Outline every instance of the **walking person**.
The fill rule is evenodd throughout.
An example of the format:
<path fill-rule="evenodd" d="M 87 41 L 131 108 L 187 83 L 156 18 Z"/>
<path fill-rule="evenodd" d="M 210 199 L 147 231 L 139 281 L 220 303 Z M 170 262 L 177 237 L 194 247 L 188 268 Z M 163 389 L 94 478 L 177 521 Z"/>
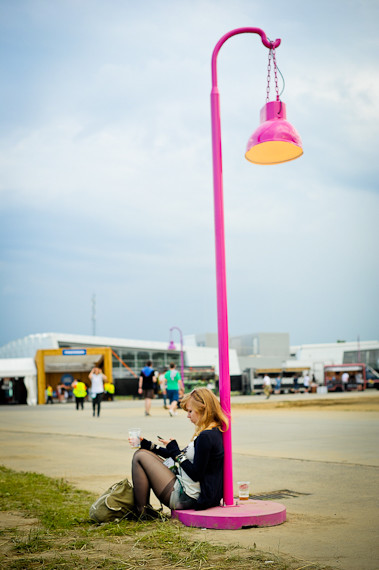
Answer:
<path fill-rule="evenodd" d="M 74 397 L 75 397 L 76 405 L 76 410 L 80 410 L 79 409 L 83 410 L 84 408 L 84 401 L 87 395 L 87 388 L 85 383 L 78 379 L 76 379 L 72 385 Z"/>
<path fill-rule="evenodd" d="M 156 384 L 157 380 L 154 369 L 152 367 L 152 361 L 148 360 L 145 367 L 141 370 L 139 380 L 139 384 L 138 393 L 143 394 L 145 405 L 145 416 L 150 416 L 151 404 L 152 400 L 154 397 L 154 385 Z"/>
<path fill-rule="evenodd" d="M 164 409 L 168 409 L 167 402 L 167 393 L 166 384 L 165 373 L 163 372 L 159 375 L 158 379 L 163 399 L 163 405 Z"/>
<path fill-rule="evenodd" d="M 177 414 L 176 410 L 178 405 L 179 397 L 179 390 L 184 391 L 184 386 L 181 377 L 180 373 L 176 370 L 174 362 L 170 362 L 170 369 L 166 372 L 165 376 L 167 395 L 170 404 L 169 409 L 169 413 L 171 417 Z"/>
<path fill-rule="evenodd" d="M 264 394 L 266 395 L 266 399 L 270 399 L 269 398 L 271 394 L 271 378 L 266 374 L 263 379 L 263 386 Z"/>
<path fill-rule="evenodd" d="M 101 368 L 95 366 L 91 371 L 89 375 L 89 379 L 91 380 L 91 393 L 93 412 L 93 416 L 95 416 L 97 410 L 97 418 L 100 414 L 101 401 L 103 396 L 104 390 L 104 384 L 107 380 L 106 375 L 102 372 Z"/>
<path fill-rule="evenodd" d="M 187 447 L 181 450 L 176 440 L 171 438 L 165 439 L 158 437 L 159 444 L 157 445 L 141 437 L 140 441 L 141 449 L 135 452 L 132 462 L 132 474 L 136 512 L 143 516 L 149 505 L 151 488 L 161 503 L 172 509 L 191 509 L 202 510 L 219 505 L 223 494 L 223 465 L 224 453 L 222 432 L 228 428 L 229 421 L 224 413 L 216 396 L 207 388 L 198 388 L 184 396 L 181 405 L 187 413 L 187 417 L 195 426 L 195 433 Z M 176 465 L 174 471 L 169 468 L 168 463 Z"/>

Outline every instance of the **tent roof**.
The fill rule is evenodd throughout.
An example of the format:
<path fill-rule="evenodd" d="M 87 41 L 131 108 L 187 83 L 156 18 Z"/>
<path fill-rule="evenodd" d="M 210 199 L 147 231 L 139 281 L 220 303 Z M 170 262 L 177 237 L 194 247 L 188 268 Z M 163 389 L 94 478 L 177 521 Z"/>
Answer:
<path fill-rule="evenodd" d="M 28 375 L 37 375 L 36 366 L 33 358 L 10 358 L 8 359 L 0 359 L 0 378 L 9 377 L 20 377 Z"/>

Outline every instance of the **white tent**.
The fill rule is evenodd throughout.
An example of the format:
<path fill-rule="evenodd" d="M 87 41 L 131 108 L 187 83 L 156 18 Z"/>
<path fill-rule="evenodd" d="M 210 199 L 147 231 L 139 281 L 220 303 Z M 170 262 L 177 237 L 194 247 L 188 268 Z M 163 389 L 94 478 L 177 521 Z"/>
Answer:
<path fill-rule="evenodd" d="M 9 358 L 7 359 L 0 359 L 0 379 L 5 378 L 24 378 L 24 382 L 27 393 L 27 405 L 37 405 L 37 369 L 33 358 Z"/>

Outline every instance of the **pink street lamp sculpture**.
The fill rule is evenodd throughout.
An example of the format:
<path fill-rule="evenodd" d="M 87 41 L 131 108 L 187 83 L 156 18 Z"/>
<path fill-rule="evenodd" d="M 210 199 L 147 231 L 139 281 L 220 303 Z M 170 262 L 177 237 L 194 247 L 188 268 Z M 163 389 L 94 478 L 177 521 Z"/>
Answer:
<path fill-rule="evenodd" d="M 222 37 L 216 45 L 212 57 L 212 80 L 211 103 L 214 192 L 217 295 L 220 402 L 227 415 L 231 416 L 230 405 L 229 342 L 228 333 L 225 249 L 223 198 L 222 158 L 220 115 L 220 104 L 217 80 L 217 57 L 220 49 L 227 39 L 235 35 L 243 33 L 252 33 L 259 34 L 264 45 L 270 49 L 280 46 L 281 40 L 269 41 L 262 29 L 246 27 L 233 30 Z M 261 164 L 275 164 L 292 160 L 302 154 L 301 141 L 299 136 L 295 130 L 285 119 L 285 104 L 279 101 L 266 103 L 261 112 L 261 124 L 250 139 L 247 146 L 246 157 L 249 161 Z M 233 487 L 231 441 L 231 428 L 224 435 L 224 449 L 225 453 L 224 472 L 224 505 L 233 505 Z"/>
<path fill-rule="evenodd" d="M 217 82 L 217 56 L 223 44 L 232 36 L 244 33 L 258 34 L 264 46 L 272 51 L 280 45 L 281 40 L 269 41 L 263 30 L 252 27 L 244 27 L 230 31 L 219 40 L 214 49 L 212 57 L 212 78 L 211 107 L 214 195 L 215 241 L 216 259 L 219 371 L 220 403 L 227 416 L 231 418 L 230 395 L 229 350 L 227 304 L 225 247 L 221 132 L 219 92 Z M 244 526 L 272 526 L 285 521 L 286 514 L 285 507 L 277 503 L 258 501 L 249 501 L 237 510 L 234 503 L 232 461 L 231 427 L 224 433 L 224 507 L 217 507 L 204 512 L 188 511 L 175 511 L 174 515 L 186 525 L 232 529 Z M 247 160 L 257 164 L 277 164 L 295 159 L 303 154 L 301 140 L 297 132 L 286 120 L 286 109 L 277 92 L 277 101 L 267 102 L 261 111 L 261 124 L 249 140 L 245 156 Z"/>
<path fill-rule="evenodd" d="M 170 331 L 170 342 L 168 348 L 168 350 L 176 350 L 175 344 L 174 343 L 172 339 L 172 333 L 173 329 L 178 331 L 180 335 L 181 355 L 181 377 L 184 387 L 184 363 L 183 342 L 183 337 L 181 329 L 178 327 L 174 326 L 169 329 Z"/>

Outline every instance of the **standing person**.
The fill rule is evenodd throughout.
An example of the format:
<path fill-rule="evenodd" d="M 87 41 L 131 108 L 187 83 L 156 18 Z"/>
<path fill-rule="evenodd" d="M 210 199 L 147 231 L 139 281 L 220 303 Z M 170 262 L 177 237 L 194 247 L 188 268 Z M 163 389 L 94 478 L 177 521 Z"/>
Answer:
<path fill-rule="evenodd" d="M 85 383 L 78 379 L 75 379 L 75 380 L 71 387 L 73 388 L 73 393 L 75 398 L 76 404 L 76 410 L 79 410 L 79 408 L 83 410 L 84 408 L 84 400 L 87 394 L 87 390 L 86 385 Z"/>
<path fill-rule="evenodd" d="M 317 391 L 317 384 L 316 379 L 314 374 L 312 374 L 312 378 L 310 386 L 310 389 L 312 393 L 316 393 Z"/>
<path fill-rule="evenodd" d="M 271 378 L 266 374 L 263 379 L 263 386 L 264 394 L 266 395 L 266 399 L 268 399 L 270 397 L 271 393 Z"/>
<path fill-rule="evenodd" d="M 145 416 L 150 416 L 151 402 L 154 397 L 154 385 L 157 381 L 154 370 L 152 367 L 152 361 L 148 360 L 145 367 L 141 370 L 139 380 L 139 384 L 138 393 L 143 395 L 145 403 Z"/>
<path fill-rule="evenodd" d="M 349 380 L 349 376 L 348 372 L 344 372 L 342 375 L 342 387 L 343 391 L 346 391 L 347 389 L 348 384 Z"/>
<path fill-rule="evenodd" d="M 149 504 L 151 488 L 161 503 L 172 509 L 189 509 L 202 510 L 219 505 L 223 494 L 223 465 L 224 453 L 222 433 L 228 428 L 229 421 L 224 413 L 216 396 L 206 388 L 198 388 L 183 397 L 181 406 L 187 413 L 187 417 L 195 426 L 195 434 L 187 447 L 181 450 L 175 439 L 163 439 L 158 437 L 159 446 L 141 437 L 141 449 L 135 452 L 132 463 L 132 475 L 134 491 L 135 506 L 139 514 L 143 515 Z M 176 474 L 166 465 L 169 461 L 177 466 Z"/>
<path fill-rule="evenodd" d="M 51 385 L 48 385 L 46 390 L 47 398 L 46 404 L 53 404 L 53 389 Z"/>
<path fill-rule="evenodd" d="M 303 380 L 303 385 L 306 392 L 309 392 L 310 380 L 309 374 L 307 373 L 306 373 Z"/>
<path fill-rule="evenodd" d="M 170 404 L 169 409 L 169 413 L 171 417 L 177 414 L 176 410 L 178 405 L 179 397 L 179 390 L 184 390 L 184 386 L 181 377 L 180 373 L 176 370 L 174 362 L 170 362 L 170 369 L 166 372 L 165 377 L 167 394 Z"/>
<path fill-rule="evenodd" d="M 115 388 L 114 384 L 108 381 L 104 383 L 104 388 L 106 399 L 107 400 L 113 401 L 114 398 Z"/>
<path fill-rule="evenodd" d="M 97 416 L 99 417 L 100 413 L 101 401 L 103 396 L 104 390 L 104 382 L 107 381 L 107 377 L 102 372 L 101 368 L 95 366 L 91 371 L 89 375 L 89 379 L 91 380 L 91 392 L 93 412 L 94 417 L 96 414 L 96 408 L 97 410 Z"/>
<path fill-rule="evenodd" d="M 163 405 L 164 409 L 168 409 L 167 402 L 167 393 L 166 384 L 165 373 L 163 372 L 159 375 L 158 382 L 159 380 L 160 389 L 162 393 L 163 401 Z"/>
<path fill-rule="evenodd" d="M 275 381 L 275 392 L 276 394 L 280 394 L 281 390 L 281 380 L 282 380 L 280 375 L 278 375 Z"/>
<path fill-rule="evenodd" d="M 58 400 L 60 403 L 65 401 L 64 396 L 64 387 L 62 384 L 58 384 L 56 389 Z"/>

